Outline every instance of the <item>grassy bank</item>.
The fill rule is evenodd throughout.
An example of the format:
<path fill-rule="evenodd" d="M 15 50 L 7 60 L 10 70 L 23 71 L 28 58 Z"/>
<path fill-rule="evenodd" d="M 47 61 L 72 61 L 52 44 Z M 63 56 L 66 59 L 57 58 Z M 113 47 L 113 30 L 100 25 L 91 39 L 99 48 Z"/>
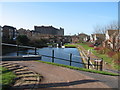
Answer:
<path fill-rule="evenodd" d="M 0 82 L 1 83 L 2 83 L 2 89 L 3 90 L 8 90 L 8 89 L 13 82 L 15 77 L 17 76 L 12 72 L 8 70 L 8 69 L 4 67 L 0 67 L 0 71 L 2 71 L 1 77 L 2 75 L 2 81 L 1 79 L 2 82 Z"/>
<path fill-rule="evenodd" d="M 118 74 L 104 71 L 100 71 L 88 69 L 76 67 L 67 65 L 60 64 L 49 62 L 42 61 L 38 60 L 36 60 L 36 61 L 49 64 L 53 65 L 58 66 L 64 67 L 72 69 L 77 70 L 88 72 L 101 74 L 105 75 L 118 76 Z"/>
<path fill-rule="evenodd" d="M 66 47 L 64 48 L 76 48 L 76 45 L 68 44 L 63 45 Z"/>
<path fill-rule="evenodd" d="M 76 45 L 81 45 L 84 49 L 88 50 L 91 49 L 95 49 L 93 47 L 89 47 L 87 44 L 83 43 L 79 43 Z"/>
<path fill-rule="evenodd" d="M 87 50 L 92 49 L 91 52 L 96 56 L 99 58 L 103 58 L 104 61 L 111 65 L 114 69 L 118 70 L 119 67 L 120 69 L 120 66 L 117 64 L 115 64 L 113 59 L 106 54 L 103 54 L 97 53 L 97 50 L 93 50 L 94 48 L 93 47 L 89 47 L 86 43 L 79 43 L 76 45 L 81 45 L 83 48 Z"/>

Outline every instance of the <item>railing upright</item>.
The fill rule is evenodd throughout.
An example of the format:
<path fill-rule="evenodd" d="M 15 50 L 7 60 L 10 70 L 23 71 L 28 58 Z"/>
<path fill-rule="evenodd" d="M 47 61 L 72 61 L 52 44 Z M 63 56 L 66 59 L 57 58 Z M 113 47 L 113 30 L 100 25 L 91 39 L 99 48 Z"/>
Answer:
<path fill-rule="evenodd" d="M 90 57 L 88 57 L 88 68 L 89 70 L 90 62 Z"/>
<path fill-rule="evenodd" d="M 71 67 L 72 57 L 72 53 L 70 53 L 70 65 Z"/>
<path fill-rule="evenodd" d="M 19 45 L 17 45 L 17 56 L 19 56 Z"/>
<path fill-rule="evenodd" d="M 54 63 L 54 50 L 52 50 L 52 63 Z"/>
<path fill-rule="evenodd" d="M 100 64 L 100 71 L 102 71 L 103 65 L 103 59 L 102 57 Z"/>
<path fill-rule="evenodd" d="M 35 55 L 37 55 L 37 48 L 35 46 Z"/>

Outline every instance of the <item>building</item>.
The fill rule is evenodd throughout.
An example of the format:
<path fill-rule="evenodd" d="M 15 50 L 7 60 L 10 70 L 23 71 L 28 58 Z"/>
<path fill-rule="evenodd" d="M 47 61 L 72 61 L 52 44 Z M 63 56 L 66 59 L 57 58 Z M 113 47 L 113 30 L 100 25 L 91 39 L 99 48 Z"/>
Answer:
<path fill-rule="evenodd" d="M 30 38 L 31 38 L 32 34 L 32 30 L 31 32 L 28 28 L 27 30 L 22 28 L 21 28 L 17 30 L 17 34 L 20 35 L 25 35 Z"/>
<path fill-rule="evenodd" d="M 90 39 L 89 35 L 88 35 L 84 33 L 80 33 L 79 35 L 78 33 L 79 41 L 81 42 L 85 41 L 86 42 Z"/>
<path fill-rule="evenodd" d="M 2 37 L 3 36 L 2 27 L 0 25 L 0 37 Z"/>
<path fill-rule="evenodd" d="M 105 39 L 105 34 L 91 34 L 90 39 L 91 42 L 97 45 L 103 44 L 102 43 Z"/>
<path fill-rule="evenodd" d="M 2 36 L 3 40 L 9 40 L 7 39 L 14 40 L 16 37 L 16 28 L 14 27 L 5 25 L 5 26 L 2 27 L 2 34 L 3 32 Z"/>
<path fill-rule="evenodd" d="M 119 39 L 120 35 L 119 30 L 107 30 L 105 36 L 106 34 L 106 37 L 104 43 L 104 47 L 106 47 L 114 50 L 118 50 L 120 48 L 119 44 L 120 46 L 120 37 Z"/>
<path fill-rule="evenodd" d="M 41 34 L 50 35 L 56 35 L 63 36 L 64 34 L 64 29 L 60 27 L 60 29 L 55 28 L 52 26 L 34 26 L 35 33 L 36 32 L 37 32 Z"/>

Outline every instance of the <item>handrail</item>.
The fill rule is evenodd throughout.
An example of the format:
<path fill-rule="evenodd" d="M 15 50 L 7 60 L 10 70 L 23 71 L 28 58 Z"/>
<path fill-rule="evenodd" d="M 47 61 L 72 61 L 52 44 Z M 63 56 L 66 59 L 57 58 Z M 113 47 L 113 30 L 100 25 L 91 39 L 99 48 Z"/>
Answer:
<path fill-rule="evenodd" d="M 13 44 L 1 43 L 3 45 L 9 46 L 13 46 L 17 47 L 17 46 L 25 48 L 33 48 L 33 49 L 37 47 L 26 46 L 18 45 Z"/>

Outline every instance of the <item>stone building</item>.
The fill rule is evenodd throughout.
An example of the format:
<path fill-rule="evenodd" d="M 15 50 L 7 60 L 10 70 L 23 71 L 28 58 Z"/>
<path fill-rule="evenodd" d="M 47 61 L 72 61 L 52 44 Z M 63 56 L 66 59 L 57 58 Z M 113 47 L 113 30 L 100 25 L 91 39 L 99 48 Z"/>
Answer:
<path fill-rule="evenodd" d="M 54 26 L 34 26 L 35 33 L 36 32 L 37 32 L 41 34 L 50 35 L 56 35 L 63 36 L 64 34 L 64 29 L 62 28 L 58 29 L 53 27 Z"/>

